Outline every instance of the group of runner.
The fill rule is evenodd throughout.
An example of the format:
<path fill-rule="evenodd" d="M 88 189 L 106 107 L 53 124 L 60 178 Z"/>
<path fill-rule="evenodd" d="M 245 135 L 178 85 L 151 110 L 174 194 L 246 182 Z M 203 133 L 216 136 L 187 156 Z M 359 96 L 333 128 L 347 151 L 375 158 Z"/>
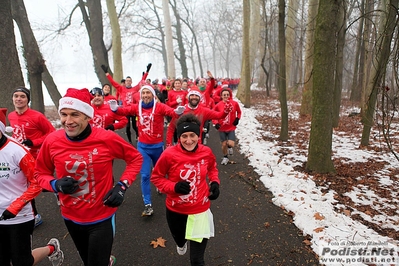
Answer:
<path fill-rule="evenodd" d="M 129 76 L 119 84 L 109 75 L 107 65 L 102 67 L 110 83 L 91 90 L 70 88 L 60 101 L 58 110 L 63 129 L 56 131 L 42 114 L 29 108 L 30 92 L 25 88 L 17 88 L 13 93 L 14 110 L 8 116 L 12 130 L 12 140 L 5 132 L 5 118 L 0 124 L 0 156 L 4 156 L 2 163 L 10 164 L 2 153 L 5 146 L 16 145 L 23 151 L 13 164 L 18 170 L 8 168 L 7 174 L 21 172 L 28 189 L 21 187 L 16 191 L 14 185 L 9 188 L 14 198 L 1 199 L 1 194 L 10 193 L 6 188 L 0 195 L 0 211 L 4 212 L 0 219 L 0 235 L 10 230 L 2 225 L 23 226 L 24 237 L 31 236 L 36 217 L 36 227 L 42 222 L 34 204 L 29 204 L 40 191 L 37 187 L 56 193 L 66 226 L 85 265 L 114 265 L 115 259 L 111 254 L 114 232 L 115 211 L 123 202 L 125 192 L 135 179 L 137 174 L 141 173 L 141 187 L 144 205 L 142 216 L 150 216 L 155 212 L 152 205 L 150 182 L 154 184 L 159 192 L 166 194 L 167 218 L 169 227 L 177 245 L 177 252 L 183 256 L 190 242 L 190 260 L 192 265 L 203 265 L 206 242 L 213 234 L 213 219 L 209 209 L 210 201 L 218 198 L 220 181 L 217 176 L 216 160 L 210 148 L 205 146 L 212 123 L 218 131 L 224 157 L 220 164 L 227 165 L 235 144 L 235 129 L 241 117 L 240 107 L 232 97 L 232 90 L 239 80 L 215 79 L 209 70 L 206 77 L 194 80 L 176 79 L 171 81 L 163 79 L 161 83 L 147 79 L 151 67 L 149 63 L 139 83 L 134 87 Z M 36 249 L 30 252 L 30 243 L 26 243 L 25 256 L 15 256 L 13 252 L 0 252 L 0 262 L 8 261 L 15 265 L 18 257 L 23 257 L 32 264 L 48 256 L 53 265 L 61 265 L 63 258 L 58 239 L 52 239 L 41 251 L 38 257 Z M 116 185 L 112 172 L 112 161 L 116 158 L 126 160 L 126 168 Z M 186 227 L 203 228 L 205 223 L 209 225 L 198 235 L 186 235 Z M 22 199 L 24 203 L 19 205 L 25 209 L 24 220 L 19 220 L 22 210 L 9 207 Z M 125 127 L 128 141 L 112 132 Z M 130 126 L 136 131 L 136 149 L 132 144 Z M 32 163 L 27 169 L 26 162 L 36 159 L 33 176 Z M 194 215 L 200 223 L 187 225 Z M 111 84 L 116 90 L 116 96 L 111 95 Z M 20 249 L 15 244 L 7 250 Z M 168 127 L 164 138 L 164 124 Z M 6 235 L 10 241 L 13 236 Z"/>

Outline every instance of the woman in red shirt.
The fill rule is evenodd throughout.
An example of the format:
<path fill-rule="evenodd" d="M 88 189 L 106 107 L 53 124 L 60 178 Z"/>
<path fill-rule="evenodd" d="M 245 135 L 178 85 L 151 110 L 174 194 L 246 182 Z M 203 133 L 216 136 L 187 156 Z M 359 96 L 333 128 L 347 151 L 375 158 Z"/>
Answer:
<path fill-rule="evenodd" d="M 214 236 L 213 216 L 210 210 L 210 200 L 214 200 L 218 198 L 219 194 L 219 184 L 218 171 L 216 167 L 216 159 L 210 148 L 199 143 L 200 129 L 200 121 L 194 114 L 190 113 L 180 117 L 177 123 L 177 131 L 178 139 L 180 144 L 170 147 L 164 151 L 156 164 L 151 177 L 151 181 L 158 188 L 160 192 L 166 194 L 166 216 L 169 228 L 174 239 L 177 245 L 177 251 L 179 255 L 184 255 L 187 250 L 187 239 L 190 243 L 190 257 L 191 265 L 204 265 L 204 255 L 208 239 Z"/>

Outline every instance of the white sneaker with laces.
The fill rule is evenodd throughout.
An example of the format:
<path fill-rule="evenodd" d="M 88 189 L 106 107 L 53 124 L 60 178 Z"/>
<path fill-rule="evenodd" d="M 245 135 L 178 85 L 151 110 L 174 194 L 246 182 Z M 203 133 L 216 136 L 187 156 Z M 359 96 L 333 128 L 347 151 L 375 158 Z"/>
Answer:
<path fill-rule="evenodd" d="M 227 165 L 227 164 L 229 161 L 230 160 L 226 157 L 223 157 L 222 161 L 221 162 L 222 165 Z"/>
<path fill-rule="evenodd" d="M 177 253 L 180 255 L 184 255 L 187 251 L 187 241 L 183 247 L 181 247 L 177 246 Z"/>
<path fill-rule="evenodd" d="M 60 244 L 58 239 L 54 238 L 51 238 L 47 245 L 51 245 L 55 248 L 52 254 L 48 256 L 48 258 L 52 264 L 53 266 L 57 266 L 62 265 L 64 259 L 64 255 L 62 251 L 60 249 Z"/>
<path fill-rule="evenodd" d="M 233 148 L 231 147 L 229 148 L 228 149 L 228 155 L 233 155 Z"/>

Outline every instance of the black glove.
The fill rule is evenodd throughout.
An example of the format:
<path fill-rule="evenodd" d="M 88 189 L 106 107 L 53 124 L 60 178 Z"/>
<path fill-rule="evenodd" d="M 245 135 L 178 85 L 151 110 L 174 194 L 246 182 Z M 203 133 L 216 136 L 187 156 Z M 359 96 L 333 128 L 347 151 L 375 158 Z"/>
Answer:
<path fill-rule="evenodd" d="M 106 130 L 110 130 L 114 131 L 115 129 L 114 125 L 112 124 L 109 125 L 105 127 Z"/>
<path fill-rule="evenodd" d="M 234 122 L 233 120 L 233 125 L 236 126 L 237 126 L 239 122 L 239 118 L 235 118 Z"/>
<path fill-rule="evenodd" d="M 22 144 L 26 146 L 31 147 L 33 146 L 33 142 L 29 139 L 24 139 L 26 140 L 22 141 Z"/>
<path fill-rule="evenodd" d="M 219 123 L 215 125 L 215 129 L 218 130 L 220 129 L 221 125 Z"/>
<path fill-rule="evenodd" d="M 145 74 L 145 72 L 142 72 L 142 76 L 146 75 Z"/>
<path fill-rule="evenodd" d="M 111 207 L 117 207 L 121 205 L 123 203 L 124 197 L 125 191 L 126 193 L 127 186 L 121 182 L 118 182 L 106 195 L 103 199 L 104 205 Z"/>
<path fill-rule="evenodd" d="M 108 73 L 109 68 L 107 68 L 109 67 L 105 65 L 101 65 L 102 70 L 106 73 Z"/>
<path fill-rule="evenodd" d="M 209 197 L 208 195 L 209 200 L 216 200 L 219 196 L 220 192 L 219 188 L 219 184 L 216 182 L 212 182 L 210 185 L 209 193 L 210 191 Z"/>
<path fill-rule="evenodd" d="M 146 72 L 148 73 L 150 70 L 152 66 L 152 63 L 149 63 L 147 66 Z"/>
<path fill-rule="evenodd" d="M 189 183 L 185 181 L 180 181 L 175 184 L 174 191 L 177 193 L 185 195 L 190 193 L 191 189 L 190 187 L 190 183 Z"/>
<path fill-rule="evenodd" d="M 60 192 L 66 194 L 73 194 L 79 188 L 78 181 L 69 176 L 67 176 L 60 179 L 59 179 L 55 182 L 55 186 L 58 192 Z"/>
<path fill-rule="evenodd" d="M 5 220 L 10 219 L 15 217 L 17 216 L 6 209 L 0 217 L 0 220 Z"/>

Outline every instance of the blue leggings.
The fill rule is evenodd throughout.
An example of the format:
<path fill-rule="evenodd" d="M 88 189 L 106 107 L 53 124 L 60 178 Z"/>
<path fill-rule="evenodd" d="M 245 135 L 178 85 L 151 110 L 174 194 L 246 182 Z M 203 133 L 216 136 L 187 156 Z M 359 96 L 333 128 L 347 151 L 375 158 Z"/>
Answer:
<path fill-rule="evenodd" d="M 161 143 L 152 145 L 144 144 L 139 141 L 137 145 L 137 149 L 142 154 L 143 160 L 142 167 L 140 171 L 141 177 L 141 187 L 143 200 L 145 205 L 152 204 L 151 197 L 151 193 L 150 178 L 151 174 L 152 166 L 156 164 L 164 149 L 163 146 L 163 142 Z"/>

